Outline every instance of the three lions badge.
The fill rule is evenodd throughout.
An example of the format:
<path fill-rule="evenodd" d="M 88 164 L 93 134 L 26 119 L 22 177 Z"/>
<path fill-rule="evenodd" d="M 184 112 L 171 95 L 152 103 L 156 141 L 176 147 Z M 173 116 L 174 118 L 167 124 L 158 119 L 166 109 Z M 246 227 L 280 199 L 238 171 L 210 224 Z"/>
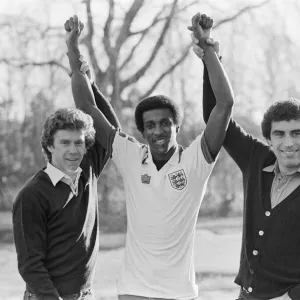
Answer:
<path fill-rule="evenodd" d="M 187 179 L 185 173 L 183 169 L 182 169 L 180 170 L 179 170 L 169 174 L 168 175 L 171 185 L 174 189 L 181 190 L 187 185 Z"/>

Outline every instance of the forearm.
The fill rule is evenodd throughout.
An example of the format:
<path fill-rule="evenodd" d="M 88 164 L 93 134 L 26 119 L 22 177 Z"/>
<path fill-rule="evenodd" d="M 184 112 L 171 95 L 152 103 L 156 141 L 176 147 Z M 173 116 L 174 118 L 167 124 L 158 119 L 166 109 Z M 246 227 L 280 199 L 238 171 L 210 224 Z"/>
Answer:
<path fill-rule="evenodd" d="M 212 90 L 209 90 L 210 87 L 207 85 L 205 86 L 209 89 L 204 92 L 208 92 L 209 100 L 216 100 L 216 105 L 224 108 L 222 109 L 231 109 L 233 105 L 234 99 L 234 95 L 226 73 L 219 59 L 212 46 L 206 46 L 205 48 L 204 63 L 207 69 L 208 73 L 209 80 Z M 215 103 L 210 103 L 209 107 L 212 108 Z"/>
<path fill-rule="evenodd" d="M 36 295 L 38 299 L 60 299 L 57 289 L 54 286 L 50 276 L 43 262 L 46 256 L 46 240 L 47 230 L 43 220 L 44 216 L 42 209 L 37 205 L 33 203 L 34 208 L 30 208 L 31 204 L 31 198 L 17 200 L 13 210 L 13 226 L 14 238 L 18 262 L 18 269 L 21 276 L 24 280 L 32 293 Z"/>
<path fill-rule="evenodd" d="M 72 71 L 71 83 L 73 96 L 76 107 L 85 111 L 90 111 L 91 107 L 96 106 L 96 104 L 94 96 L 88 77 L 80 71 L 81 62 L 79 61 L 80 53 L 78 45 L 74 44 L 68 44 L 68 55 L 70 67 Z"/>

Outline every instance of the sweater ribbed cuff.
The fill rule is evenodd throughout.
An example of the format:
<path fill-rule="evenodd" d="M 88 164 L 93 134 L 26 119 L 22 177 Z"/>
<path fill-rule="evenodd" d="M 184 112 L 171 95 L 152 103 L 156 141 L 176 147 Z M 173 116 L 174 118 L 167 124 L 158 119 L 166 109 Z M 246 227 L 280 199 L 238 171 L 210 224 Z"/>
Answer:
<path fill-rule="evenodd" d="M 293 300 L 297 300 L 300 299 L 300 284 L 299 284 L 293 288 L 288 292 L 288 296 Z"/>

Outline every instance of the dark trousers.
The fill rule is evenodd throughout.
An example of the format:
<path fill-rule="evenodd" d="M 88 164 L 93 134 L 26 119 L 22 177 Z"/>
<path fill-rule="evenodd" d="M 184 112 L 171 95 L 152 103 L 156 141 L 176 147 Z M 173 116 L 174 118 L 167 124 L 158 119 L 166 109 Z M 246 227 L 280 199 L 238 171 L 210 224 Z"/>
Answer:
<path fill-rule="evenodd" d="M 172 299 L 166 299 L 160 298 L 146 297 L 142 296 L 126 295 L 118 295 L 118 300 L 174 300 Z M 190 300 L 194 300 L 196 299 L 192 299 Z"/>
<path fill-rule="evenodd" d="M 75 294 L 63 296 L 61 298 L 64 300 L 95 300 L 93 293 L 91 289 L 87 289 L 87 290 Z M 37 300 L 38 298 L 33 294 L 27 291 L 25 291 L 24 295 L 23 300 Z"/>

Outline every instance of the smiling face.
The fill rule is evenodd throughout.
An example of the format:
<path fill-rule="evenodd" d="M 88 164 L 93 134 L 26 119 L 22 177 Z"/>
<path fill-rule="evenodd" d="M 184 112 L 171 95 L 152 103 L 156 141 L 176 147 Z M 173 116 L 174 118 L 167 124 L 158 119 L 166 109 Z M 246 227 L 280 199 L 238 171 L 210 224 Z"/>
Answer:
<path fill-rule="evenodd" d="M 297 170 L 300 166 L 300 120 L 293 120 L 289 121 L 284 121 L 272 122 L 271 129 L 270 139 L 268 142 L 277 158 L 280 171 L 284 174 L 288 174 L 292 173 Z"/>
<path fill-rule="evenodd" d="M 86 151 L 85 140 L 85 136 L 83 131 L 71 130 L 58 130 L 53 137 L 53 146 L 49 146 L 48 149 L 51 153 L 51 164 L 63 172 L 71 177 L 78 169 L 81 162 Z"/>
<path fill-rule="evenodd" d="M 160 109 L 156 109 L 147 111 L 143 113 L 143 119 L 144 129 L 143 136 L 148 143 L 151 151 L 152 156 L 154 160 L 167 160 L 171 157 L 175 150 L 177 145 L 176 138 L 179 128 L 174 122 L 171 110 L 167 108 Z"/>

